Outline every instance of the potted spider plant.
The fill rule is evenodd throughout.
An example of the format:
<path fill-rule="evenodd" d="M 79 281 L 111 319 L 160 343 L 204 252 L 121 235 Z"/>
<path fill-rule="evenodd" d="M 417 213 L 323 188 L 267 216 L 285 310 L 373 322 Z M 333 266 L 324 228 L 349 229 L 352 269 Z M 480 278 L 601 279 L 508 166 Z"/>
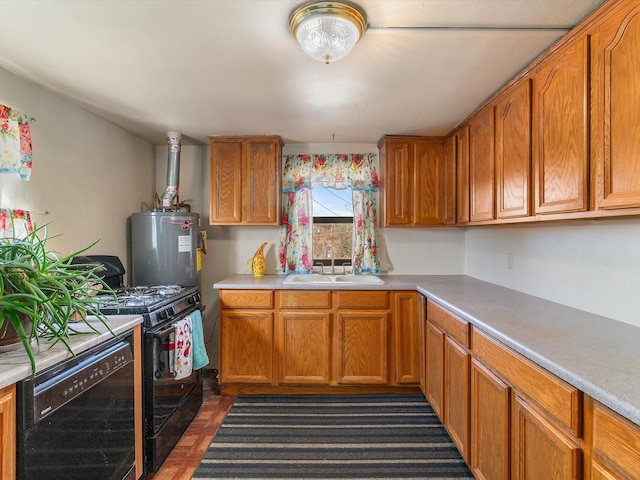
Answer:
<path fill-rule="evenodd" d="M 99 303 L 94 297 L 98 292 L 111 291 L 97 273 L 101 266 L 97 264 L 73 263 L 73 259 L 95 245 L 97 241 L 73 254 L 61 258 L 47 247 L 48 235 L 47 224 L 28 233 L 25 237 L 0 239 L 0 343 L 14 342 L 18 348 L 21 342 L 30 360 L 33 376 L 36 371 L 34 348 L 42 338 L 54 344 L 60 342 L 73 354 L 69 341 L 71 335 L 79 332 L 73 326 L 78 321 L 86 323 L 93 332 L 98 332 L 87 319 L 88 315 L 95 316 L 111 331 L 104 316 L 99 311 Z"/>

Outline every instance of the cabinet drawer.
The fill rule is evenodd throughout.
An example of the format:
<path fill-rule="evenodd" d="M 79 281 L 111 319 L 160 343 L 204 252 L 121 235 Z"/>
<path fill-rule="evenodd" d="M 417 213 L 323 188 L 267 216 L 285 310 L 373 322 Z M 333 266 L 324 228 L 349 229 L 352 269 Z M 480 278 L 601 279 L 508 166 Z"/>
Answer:
<path fill-rule="evenodd" d="M 338 308 L 384 309 L 389 308 L 389 291 L 335 291 Z"/>
<path fill-rule="evenodd" d="M 527 396 L 552 415 L 575 435 L 580 437 L 581 431 L 581 392 L 577 389 L 555 376 L 509 348 L 500 344 L 482 332 L 474 328 L 472 332 L 472 354 L 483 363 L 499 373 L 513 388 Z"/>
<path fill-rule="evenodd" d="M 594 457 L 604 457 L 612 464 L 626 472 L 632 478 L 638 474 L 638 467 L 640 463 L 640 427 L 621 417 L 598 403 L 594 401 L 593 428 L 593 451 Z"/>
<path fill-rule="evenodd" d="M 273 297 L 274 299 L 274 291 L 248 290 L 220 290 L 220 304 L 221 308 L 268 309 L 273 308 L 274 304 Z"/>
<path fill-rule="evenodd" d="M 466 321 L 459 318 L 450 313 L 439 305 L 431 300 L 428 300 L 427 307 L 427 320 L 435 325 L 445 332 L 451 337 L 455 339 L 460 345 L 466 348 L 470 348 L 470 324 Z"/>
<path fill-rule="evenodd" d="M 280 306 L 281 309 L 312 308 L 330 308 L 331 304 L 331 291 L 327 290 L 325 291 L 283 291 L 279 292 Z"/>

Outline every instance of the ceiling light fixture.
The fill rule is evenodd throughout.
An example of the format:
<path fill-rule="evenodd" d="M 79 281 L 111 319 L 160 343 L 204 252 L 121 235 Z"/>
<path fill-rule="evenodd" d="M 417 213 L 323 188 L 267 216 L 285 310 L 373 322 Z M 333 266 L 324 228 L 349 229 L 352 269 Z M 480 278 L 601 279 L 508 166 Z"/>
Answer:
<path fill-rule="evenodd" d="M 305 52 L 313 58 L 326 63 L 342 59 L 351 51 L 364 33 L 367 27 L 367 22 L 364 12 L 356 6 L 342 2 L 322 1 L 304 5 L 295 10 L 292 14 L 289 22 L 291 31 Z"/>

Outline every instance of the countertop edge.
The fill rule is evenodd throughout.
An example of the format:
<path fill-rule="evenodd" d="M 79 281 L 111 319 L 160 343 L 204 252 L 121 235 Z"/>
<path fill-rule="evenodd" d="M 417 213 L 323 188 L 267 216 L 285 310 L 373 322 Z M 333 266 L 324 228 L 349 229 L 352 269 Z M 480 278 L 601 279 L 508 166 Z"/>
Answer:
<path fill-rule="evenodd" d="M 214 289 L 372 290 L 414 290 L 434 300 L 512 349 L 634 423 L 640 426 L 640 378 L 636 374 L 640 369 L 640 358 L 634 345 L 640 344 L 640 331 L 639 327 L 566 306 L 521 292 L 463 275 L 380 275 L 386 282 L 382 285 L 282 285 L 285 275 L 268 275 L 261 277 L 239 274 L 215 283 Z M 611 375 L 611 369 L 604 366 L 611 364 L 626 368 L 619 380 Z"/>
<path fill-rule="evenodd" d="M 0 353 L 0 357 L 2 364 L 2 371 L 0 371 L 0 388 L 8 386 L 31 376 L 31 366 L 27 355 L 22 344 L 17 350 Z M 73 350 L 77 354 L 112 338 L 112 333 L 97 319 L 93 320 L 89 317 L 88 321 L 97 329 L 99 333 L 91 332 L 88 326 L 83 322 L 79 322 L 73 325 L 82 333 L 71 335 L 69 342 Z M 41 340 L 39 345 L 34 345 L 37 373 L 62 361 L 73 356 L 61 343 L 54 345 L 49 342 Z M 119 315 L 115 316 L 107 316 L 108 324 L 115 336 L 128 331 L 142 323 L 143 319 L 141 315 Z"/>

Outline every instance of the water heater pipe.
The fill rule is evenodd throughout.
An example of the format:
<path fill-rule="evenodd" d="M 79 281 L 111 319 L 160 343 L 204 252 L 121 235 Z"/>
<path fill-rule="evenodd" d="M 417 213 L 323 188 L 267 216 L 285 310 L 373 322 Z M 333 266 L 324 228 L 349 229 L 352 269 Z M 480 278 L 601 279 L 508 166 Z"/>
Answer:
<path fill-rule="evenodd" d="M 167 175 L 166 188 L 162 196 L 162 205 L 163 209 L 169 208 L 173 207 L 174 201 L 178 194 L 180 161 L 181 142 L 182 138 L 181 134 L 177 132 L 167 132 L 168 147 L 168 156 Z"/>

